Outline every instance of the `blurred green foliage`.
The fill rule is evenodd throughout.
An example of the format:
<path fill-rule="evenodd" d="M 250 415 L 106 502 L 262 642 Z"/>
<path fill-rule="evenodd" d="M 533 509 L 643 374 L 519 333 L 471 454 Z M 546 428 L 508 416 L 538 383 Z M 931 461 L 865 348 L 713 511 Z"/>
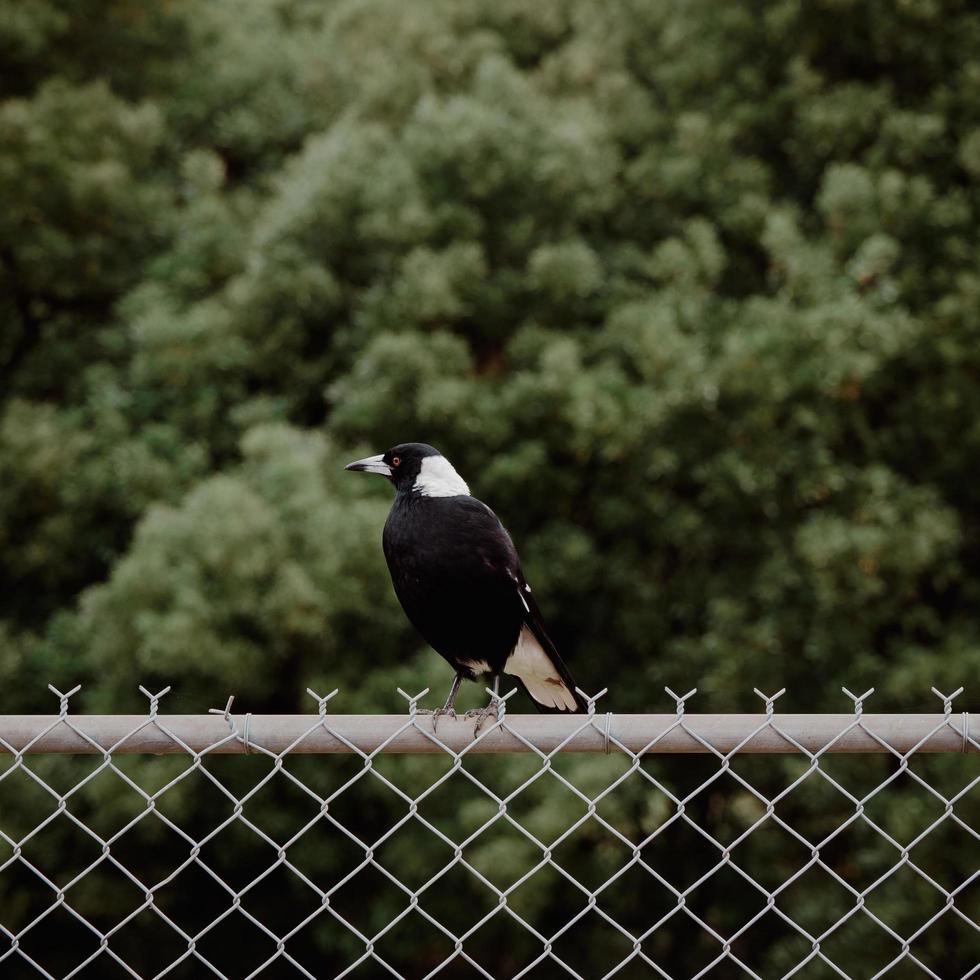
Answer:
<path fill-rule="evenodd" d="M 662 685 L 698 686 L 700 710 L 752 709 L 751 687 L 788 688 L 787 707 L 840 710 L 839 686 L 876 687 L 888 709 L 926 709 L 929 685 L 951 690 L 980 672 L 980 178 L 980 14 L 970 2 L 708 2 L 553 0 L 175 0 L 167 3 L 1 0 L 0 10 L 0 378 L 0 675 L 4 712 L 50 710 L 44 685 L 84 683 L 83 707 L 138 711 L 137 684 L 174 684 L 169 710 L 202 710 L 234 691 L 247 710 L 305 710 L 303 689 L 340 686 L 343 711 L 398 710 L 394 687 L 448 686 L 449 670 L 412 633 L 392 596 L 378 545 L 389 488 L 341 472 L 347 459 L 409 439 L 437 444 L 511 529 L 556 638 L 585 689 L 608 687 L 611 710 L 663 710 Z M 683 971 L 681 939 L 661 954 Z M 543 794 L 537 820 L 555 819 Z"/>

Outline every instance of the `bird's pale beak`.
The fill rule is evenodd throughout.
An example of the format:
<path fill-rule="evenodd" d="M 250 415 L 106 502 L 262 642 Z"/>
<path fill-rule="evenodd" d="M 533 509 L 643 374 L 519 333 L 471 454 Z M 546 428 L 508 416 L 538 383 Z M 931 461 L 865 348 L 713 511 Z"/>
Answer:
<path fill-rule="evenodd" d="M 388 464 L 383 461 L 383 453 L 375 456 L 369 457 L 349 463 L 345 467 L 346 470 L 353 471 L 359 471 L 380 474 L 386 476 L 391 476 L 392 472 Z"/>

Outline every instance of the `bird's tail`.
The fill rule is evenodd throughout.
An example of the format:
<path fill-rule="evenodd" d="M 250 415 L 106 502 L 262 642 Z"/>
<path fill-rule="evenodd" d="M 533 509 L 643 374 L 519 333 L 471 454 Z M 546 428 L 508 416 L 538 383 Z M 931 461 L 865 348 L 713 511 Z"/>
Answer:
<path fill-rule="evenodd" d="M 517 677 L 540 712 L 547 713 L 583 713 L 587 711 L 587 704 L 577 692 L 575 682 L 547 634 L 533 620 L 523 626 L 516 647 L 504 667 L 504 672 Z"/>

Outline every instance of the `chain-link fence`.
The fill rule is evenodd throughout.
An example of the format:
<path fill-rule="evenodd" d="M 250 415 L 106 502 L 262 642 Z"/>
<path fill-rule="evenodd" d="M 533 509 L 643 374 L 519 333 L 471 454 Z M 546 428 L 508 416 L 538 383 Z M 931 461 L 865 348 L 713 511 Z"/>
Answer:
<path fill-rule="evenodd" d="M 232 704 L 209 715 L 166 715 L 153 693 L 145 716 L 76 715 L 58 691 L 57 716 L 0 716 L 0 873 L 0 977 L 519 977 L 968 977 L 980 974 L 980 718 L 952 710 L 954 696 L 941 695 L 942 713 L 897 716 L 864 713 L 868 696 L 850 696 L 846 715 L 783 715 L 766 695 L 759 715 L 696 715 L 686 711 L 693 692 L 677 697 L 667 715 L 614 715 L 595 710 L 575 717 L 508 715 L 506 703 L 478 729 L 470 718 L 431 720 L 410 696 L 403 716 L 333 715 L 331 698 L 316 695 L 317 715 L 235 715 Z"/>

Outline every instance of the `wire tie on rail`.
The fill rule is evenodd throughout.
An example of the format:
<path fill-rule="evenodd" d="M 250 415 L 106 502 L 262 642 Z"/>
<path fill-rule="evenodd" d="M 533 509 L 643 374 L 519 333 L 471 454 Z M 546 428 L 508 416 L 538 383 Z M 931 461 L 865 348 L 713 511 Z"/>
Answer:
<path fill-rule="evenodd" d="M 251 754 L 250 731 L 250 724 L 252 713 L 249 712 L 245 715 L 243 731 L 243 738 L 244 754 Z"/>

